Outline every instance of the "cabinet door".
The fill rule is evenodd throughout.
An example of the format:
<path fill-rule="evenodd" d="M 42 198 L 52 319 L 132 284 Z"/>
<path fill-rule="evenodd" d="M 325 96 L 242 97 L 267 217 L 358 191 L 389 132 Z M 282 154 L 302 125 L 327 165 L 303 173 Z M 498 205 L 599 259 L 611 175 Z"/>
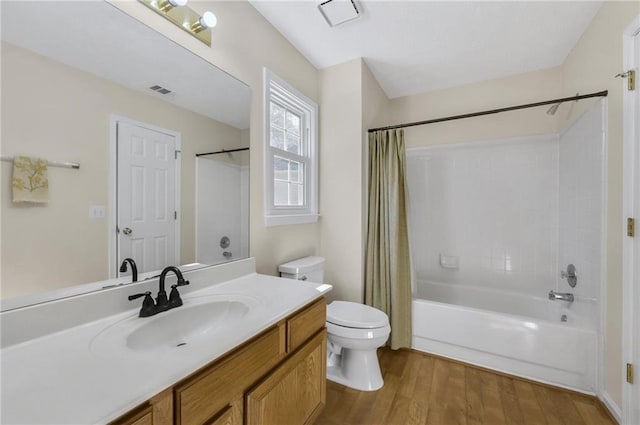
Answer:
<path fill-rule="evenodd" d="M 326 393 L 326 330 L 323 329 L 250 392 L 246 395 L 247 425 L 299 425 L 311 423 L 319 414 L 324 406 Z"/>
<path fill-rule="evenodd" d="M 108 425 L 173 425 L 173 395 L 170 389 L 160 393 L 153 397 L 148 402 L 117 419 Z"/>
<path fill-rule="evenodd" d="M 240 396 L 259 379 L 267 374 L 285 356 L 284 331 L 284 323 L 267 332 L 252 342 L 237 350 L 211 367 L 195 375 L 175 387 L 176 415 L 176 425 L 201 425 L 216 417 L 236 396 Z"/>
<path fill-rule="evenodd" d="M 153 411 L 152 406 L 148 406 L 140 411 L 140 412 L 125 420 L 121 425 L 153 425 Z"/>

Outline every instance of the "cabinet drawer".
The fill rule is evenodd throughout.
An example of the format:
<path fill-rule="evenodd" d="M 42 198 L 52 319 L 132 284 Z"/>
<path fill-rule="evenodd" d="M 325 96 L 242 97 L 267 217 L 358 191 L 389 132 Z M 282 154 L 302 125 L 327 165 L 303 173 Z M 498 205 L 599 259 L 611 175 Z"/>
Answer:
<path fill-rule="evenodd" d="M 319 330 L 325 327 L 326 319 L 326 300 L 322 298 L 309 306 L 302 311 L 291 318 L 287 322 L 287 352 L 291 352 L 299 347 Z"/>
<path fill-rule="evenodd" d="M 275 366 L 285 355 L 283 340 L 284 326 L 279 325 L 214 365 L 208 370 L 202 371 L 195 377 L 175 387 L 176 413 L 176 424 L 181 425 L 200 425 L 208 422 L 228 404 L 230 400 L 241 394 L 251 385 Z"/>

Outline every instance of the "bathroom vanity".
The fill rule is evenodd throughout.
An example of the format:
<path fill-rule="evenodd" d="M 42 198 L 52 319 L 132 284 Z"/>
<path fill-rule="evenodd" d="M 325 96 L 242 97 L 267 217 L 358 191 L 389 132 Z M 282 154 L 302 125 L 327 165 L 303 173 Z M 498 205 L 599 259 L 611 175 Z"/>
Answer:
<path fill-rule="evenodd" d="M 139 318 L 140 300 L 129 303 L 127 296 L 137 292 L 157 290 L 157 279 L 131 287 L 120 287 L 94 294 L 3 312 L 2 387 L 1 423 L 84 423 L 141 424 L 310 424 L 320 412 L 325 403 L 326 365 L 325 295 L 332 286 L 255 274 L 255 260 L 250 259 L 184 274 L 192 284 L 182 289 L 184 305 L 149 318 Z"/>
<path fill-rule="evenodd" d="M 182 425 L 211 424 L 219 425 L 244 424 L 310 424 L 320 412 L 325 403 L 326 363 L 325 299 L 323 298 L 301 309 L 228 354 L 192 374 L 112 423 L 120 425 L 168 425 L 173 423 Z"/>

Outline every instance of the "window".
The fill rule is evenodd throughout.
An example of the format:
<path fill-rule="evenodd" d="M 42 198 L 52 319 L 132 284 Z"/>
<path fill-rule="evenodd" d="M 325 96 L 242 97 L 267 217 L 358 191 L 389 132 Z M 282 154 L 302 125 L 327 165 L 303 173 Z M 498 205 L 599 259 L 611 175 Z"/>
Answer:
<path fill-rule="evenodd" d="M 318 220 L 317 201 L 317 127 L 318 108 L 316 104 L 265 68 L 264 72 L 265 102 L 265 225 L 270 226 L 314 222 Z"/>

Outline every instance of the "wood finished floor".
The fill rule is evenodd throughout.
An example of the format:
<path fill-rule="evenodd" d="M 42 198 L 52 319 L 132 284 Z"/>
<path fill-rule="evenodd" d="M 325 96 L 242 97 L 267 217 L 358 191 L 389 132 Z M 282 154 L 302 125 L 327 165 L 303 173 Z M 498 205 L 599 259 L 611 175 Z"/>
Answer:
<path fill-rule="evenodd" d="M 421 353 L 407 350 L 393 351 L 387 348 L 379 350 L 380 363 L 385 383 L 381 390 L 374 392 L 361 392 L 327 381 L 327 405 L 314 425 L 420 425 L 502 425 L 615 425 L 594 398 L 522 380 Z"/>

